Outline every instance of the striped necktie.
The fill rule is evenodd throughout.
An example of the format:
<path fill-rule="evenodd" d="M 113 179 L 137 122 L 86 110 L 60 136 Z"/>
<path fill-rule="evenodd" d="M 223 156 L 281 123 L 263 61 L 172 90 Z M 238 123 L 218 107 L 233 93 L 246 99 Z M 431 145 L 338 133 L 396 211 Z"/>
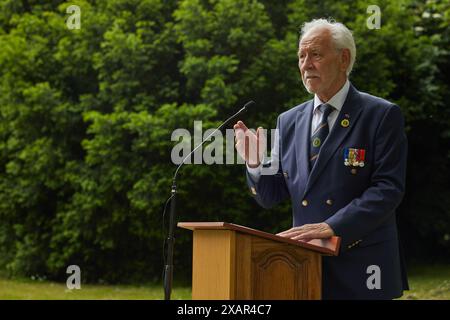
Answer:
<path fill-rule="evenodd" d="M 319 107 L 322 113 L 321 120 L 311 137 L 310 150 L 310 167 L 312 171 L 312 167 L 313 168 L 317 158 L 319 154 L 320 149 L 329 133 L 328 118 L 329 114 L 335 109 L 331 105 L 327 104 L 323 104 Z"/>

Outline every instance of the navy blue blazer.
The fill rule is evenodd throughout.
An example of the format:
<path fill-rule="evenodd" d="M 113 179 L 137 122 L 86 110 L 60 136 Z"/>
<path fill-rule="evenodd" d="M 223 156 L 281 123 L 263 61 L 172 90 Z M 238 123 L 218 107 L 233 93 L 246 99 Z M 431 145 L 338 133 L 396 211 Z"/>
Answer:
<path fill-rule="evenodd" d="M 408 286 L 403 262 L 399 250 L 395 211 L 404 196 L 407 152 L 407 140 L 404 130 L 404 121 L 399 107 L 383 99 L 360 92 L 350 85 L 348 95 L 335 123 L 322 146 L 314 168 L 309 168 L 309 150 L 313 109 L 313 99 L 283 113 L 278 117 L 277 126 L 279 137 L 278 154 L 279 164 L 277 174 L 261 175 L 257 184 L 247 172 L 248 184 L 256 201 L 264 208 L 270 208 L 286 198 L 291 198 L 293 215 L 293 226 L 323 222 L 328 223 L 342 242 L 339 257 L 323 257 L 322 270 L 322 299 L 390 299 L 399 297 Z M 345 166 L 344 161 L 345 148 L 365 149 L 365 165 L 361 167 Z M 378 266 L 380 271 L 381 288 L 369 289 L 366 282 L 373 272 L 367 269 L 373 265 Z M 341 123 L 346 118 L 349 123 Z"/>

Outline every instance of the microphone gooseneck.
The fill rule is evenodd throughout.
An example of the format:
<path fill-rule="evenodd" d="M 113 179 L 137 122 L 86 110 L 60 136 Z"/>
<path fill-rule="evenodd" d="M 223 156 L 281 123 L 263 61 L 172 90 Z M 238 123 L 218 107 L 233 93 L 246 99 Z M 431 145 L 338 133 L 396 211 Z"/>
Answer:
<path fill-rule="evenodd" d="M 176 185 L 176 181 L 179 170 L 188 158 L 201 146 L 212 136 L 219 130 L 220 130 L 226 125 L 233 119 L 240 114 L 245 111 L 251 106 L 255 104 L 255 102 L 251 100 L 246 103 L 242 108 L 226 120 L 217 128 L 210 134 L 185 157 L 176 169 L 172 179 L 171 196 L 167 201 L 164 209 L 163 216 L 164 217 L 167 204 L 170 200 L 171 209 L 170 207 L 169 228 L 169 232 L 168 236 L 166 240 L 167 248 L 167 256 L 168 257 L 164 256 L 165 261 L 164 274 L 164 286 L 165 300 L 170 300 L 171 293 L 172 289 L 173 275 L 173 261 L 174 239 L 173 235 L 174 233 L 175 209 L 176 203 L 176 193 L 177 189 Z"/>

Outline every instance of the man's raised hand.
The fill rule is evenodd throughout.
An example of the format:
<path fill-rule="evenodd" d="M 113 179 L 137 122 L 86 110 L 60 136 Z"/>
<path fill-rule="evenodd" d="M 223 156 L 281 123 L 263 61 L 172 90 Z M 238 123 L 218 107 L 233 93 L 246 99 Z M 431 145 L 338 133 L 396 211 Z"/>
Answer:
<path fill-rule="evenodd" d="M 260 127 L 257 129 L 256 134 L 247 128 L 247 127 L 242 121 L 238 121 L 234 126 L 235 134 L 235 146 L 238 153 L 246 162 L 250 168 L 255 168 L 259 166 L 261 162 L 267 146 L 266 140 L 266 136 L 264 130 Z"/>

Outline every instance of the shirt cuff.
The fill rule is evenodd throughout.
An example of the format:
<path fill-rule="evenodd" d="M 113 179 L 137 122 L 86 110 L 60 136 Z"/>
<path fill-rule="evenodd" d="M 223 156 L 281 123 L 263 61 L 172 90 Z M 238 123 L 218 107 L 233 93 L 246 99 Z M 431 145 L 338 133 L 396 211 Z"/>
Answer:
<path fill-rule="evenodd" d="M 255 168 L 250 168 L 246 163 L 247 170 L 250 176 L 253 180 L 257 184 L 261 175 L 262 165 L 262 161 L 259 166 Z"/>

